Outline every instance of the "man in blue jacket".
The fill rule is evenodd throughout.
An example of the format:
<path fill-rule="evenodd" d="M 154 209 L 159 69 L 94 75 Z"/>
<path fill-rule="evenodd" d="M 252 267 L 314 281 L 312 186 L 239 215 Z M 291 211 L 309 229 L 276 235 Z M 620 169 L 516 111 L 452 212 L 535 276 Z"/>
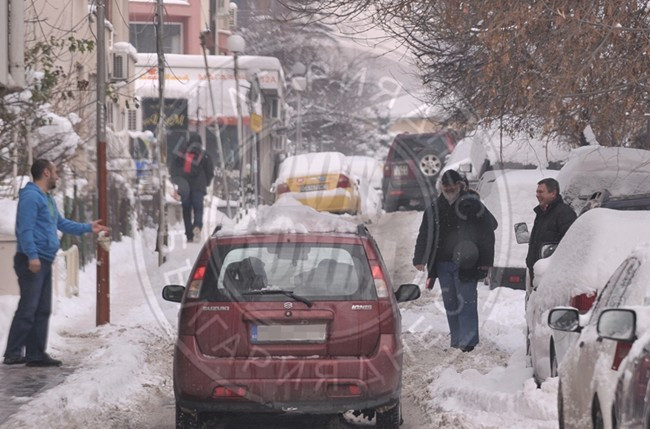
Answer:
<path fill-rule="evenodd" d="M 10 328 L 3 364 L 9 365 L 26 363 L 27 366 L 60 366 L 62 362 L 49 356 L 46 351 L 48 328 L 52 297 L 52 264 L 60 245 L 57 229 L 69 234 L 80 235 L 90 232 L 97 233 L 110 230 L 105 226 L 101 225 L 99 220 L 86 224 L 71 221 L 61 216 L 49 192 L 55 188 L 58 178 L 56 166 L 46 159 L 37 159 L 30 169 L 34 181 L 27 184 L 20 192 L 16 220 L 17 251 L 14 257 L 14 268 L 17 275 L 20 289 L 20 300 Z"/>

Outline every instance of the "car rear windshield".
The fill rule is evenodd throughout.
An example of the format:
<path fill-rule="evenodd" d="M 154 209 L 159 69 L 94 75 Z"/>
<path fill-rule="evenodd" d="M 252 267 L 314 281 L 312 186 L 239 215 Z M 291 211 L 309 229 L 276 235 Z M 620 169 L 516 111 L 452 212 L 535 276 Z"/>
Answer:
<path fill-rule="evenodd" d="M 376 298 L 372 276 L 364 249 L 361 245 L 343 244 L 316 244 L 289 242 L 282 243 L 252 243 L 213 247 L 211 262 L 206 272 L 201 289 L 200 298 L 213 301 L 287 301 L 287 296 L 276 294 L 261 294 L 257 291 L 284 290 L 314 301 L 325 300 L 371 300 Z"/>
<path fill-rule="evenodd" d="M 446 144 L 443 135 L 424 135 L 402 136 L 396 138 L 393 148 L 392 161 L 404 161 L 417 159 L 418 155 L 425 149 L 435 146 L 437 141 L 441 144 Z"/>

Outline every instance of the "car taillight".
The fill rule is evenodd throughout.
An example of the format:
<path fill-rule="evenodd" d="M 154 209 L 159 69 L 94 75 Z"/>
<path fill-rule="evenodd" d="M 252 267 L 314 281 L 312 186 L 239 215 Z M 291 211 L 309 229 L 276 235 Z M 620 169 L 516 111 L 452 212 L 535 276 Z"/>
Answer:
<path fill-rule="evenodd" d="M 383 272 L 380 265 L 375 262 L 371 262 L 371 269 L 377 295 L 378 298 L 388 298 L 388 288 Z"/>
<path fill-rule="evenodd" d="M 187 298 L 191 298 L 195 299 L 199 297 L 200 290 L 203 280 L 207 266 L 207 261 L 202 261 L 196 268 L 192 276 L 188 289 L 187 294 Z"/>
<path fill-rule="evenodd" d="M 576 308 L 580 314 L 586 314 L 590 310 L 594 303 L 597 296 L 595 292 L 591 294 L 583 294 L 572 297 L 570 302 L 570 306 Z"/>
<path fill-rule="evenodd" d="M 216 398 L 231 397 L 245 397 L 247 392 L 246 388 L 239 386 L 229 387 L 217 386 L 213 391 L 212 396 Z"/>
<path fill-rule="evenodd" d="M 627 355 L 632 346 L 631 342 L 618 341 L 616 347 L 614 358 L 612 365 L 612 370 L 617 371 L 621 362 Z"/>
<path fill-rule="evenodd" d="M 521 276 L 517 275 L 511 275 L 508 277 L 508 281 L 511 283 L 518 284 L 522 282 L 522 280 Z"/>
<path fill-rule="evenodd" d="M 284 183 L 280 184 L 276 187 L 276 194 L 280 194 L 289 192 L 290 190 L 288 184 Z"/>
<path fill-rule="evenodd" d="M 339 177 L 337 184 L 337 188 L 350 188 L 351 186 L 351 184 L 349 178 L 346 176 L 341 174 Z"/>

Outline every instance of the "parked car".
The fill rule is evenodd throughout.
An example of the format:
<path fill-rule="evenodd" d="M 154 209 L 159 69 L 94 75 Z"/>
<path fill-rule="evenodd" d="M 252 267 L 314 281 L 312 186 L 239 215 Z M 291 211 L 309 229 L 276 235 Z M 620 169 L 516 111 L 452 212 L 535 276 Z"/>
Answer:
<path fill-rule="evenodd" d="M 524 290 L 526 286 L 527 270 L 525 260 L 528 249 L 527 243 L 519 243 L 516 239 L 515 232 L 510 226 L 515 221 L 530 223 L 534 222 L 535 214 L 533 209 L 538 203 L 535 196 L 535 190 L 539 181 L 547 177 L 553 177 L 557 176 L 557 171 L 551 170 L 511 169 L 513 170 L 490 170 L 485 172 L 478 182 L 477 191 L 485 205 L 498 220 L 499 225 L 495 233 L 495 260 L 487 280 L 492 289 L 500 286 Z"/>
<path fill-rule="evenodd" d="M 608 208 L 616 210 L 650 210 L 650 193 L 643 194 L 623 195 L 613 196 L 609 190 L 603 189 L 592 194 L 580 212 L 580 215 L 593 208 L 599 207 Z"/>
<path fill-rule="evenodd" d="M 650 174 L 650 150 L 615 147 L 585 146 L 571 151 L 567 162 L 561 169 L 557 177 L 565 201 L 578 213 L 582 210 L 587 200 L 596 193 L 605 189 L 613 196 L 625 196 L 650 194 L 650 180 L 647 179 Z"/>
<path fill-rule="evenodd" d="M 382 167 L 381 163 L 372 157 L 364 156 L 347 156 L 348 161 L 352 175 L 356 177 L 359 181 L 359 190 L 361 201 L 360 208 L 362 213 L 371 217 L 380 214 L 383 200 L 382 193 Z"/>
<path fill-rule="evenodd" d="M 310 224 L 304 219 L 313 215 L 303 207 L 290 223 L 291 229 L 305 232 L 279 232 L 277 218 L 285 219 L 295 207 L 270 207 L 277 213 L 257 212 L 258 218 L 267 218 L 270 224 L 237 231 L 217 231 L 204 245 L 193 268 L 186 286 L 168 285 L 163 290 L 163 298 L 181 303 L 173 368 L 177 428 L 195 427 L 214 418 L 215 413 L 246 413 L 267 415 L 296 414 L 335 414 L 353 410 L 375 410 L 377 427 L 397 429 L 400 423 L 400 396 L 402 369 L 401 319 L 397 303 L 419 298 L 420 292 L 416 284 L 403 285 L 394 293 L 391 280 L 376 243 L 365 227 L 333 225 L 329 215 Z"/>
<path fill-rule="evenodd" d="M 345 213 L 356 214 L 360 211 L 361 203 L 359 192 L 359 182 L 352 174 L 349 163 L 345 156 L 338 152 L 321 152 L 296 155 L 289 157 L 282 162 L 279 169 L 278 177 L 274 183 L 273 188 L 277 199 L 285 196 L 289 196 L 308 206 L 320 211 L 326 211 L 334 213 Z"/>
<path fill-rule="evenodd" d="M 461 139 L 455 146 L 445 163 L 442 173 L 447 170 L 452 169 L 461 172 L 466 179 L 471 189 L 476 189 L 479 181 L 483 174 L 491 169 L 491 165 L 487 155 L 487 152 L 482 143 L 476 141 L 472 139 Z"/>
<path fill-rule="evenodd" d="M 621 363 L 628 353 L 637 338 L 644 335 L 650 328 L 650 290 L 647 285 L 650 280 L 650 242 L 633 251 L 627 259 L 620 265 L 600 292 L 599 297 L 588 317 L 587 324 L 582 323 L 578 309 L 562 307 L 553 309 L 549 314 L 548 323 L 553 329 L 563 332 L 579 334 L 579 339 L 572 344 L 559 368 L 558 413 L 560 427 L 575 428 L 591 427 L 596 428 L 613 428 L 617 424 L 613 410 L 613 401 L 618 380 L 621 375 Z"/>
<path fill-rule="evenodd" d="M 647 332 L 634 343 L 628 355 L 624 361 L 616 387 L 615 397 L 612 411 L 613 427 L 621 429 L 645 429 L 650 428 L 650 334 Z"/>
<path fill-rule="evenodd" d="M 400 134 L 394 138 L 390 148 L 384 165 L 382 186 L 384 202 L 384 209 L 388 212 L 394 211 L 402 207 L 424 209 L 437 196 L 436 181 L 443 168 L 447 155 L 453 151 L 456 141 L 455 135 L 447 130 L 435 133 L 415 134 Z"/>
<path fill-rule="evenodd" d="M 536 263 L 534 283 L 526 307 L 526 318 L 528 331 L 529 353 L 536 383 L 540 384 L 549 377 L 556 376 L 558 365 L 562 365 L 566 351 L 577 341 L 577 334 L 572 332 L 554 331 L 547 324 L 549 311 L 556 306 L 572 306 L 584 315 L 590 310 L 600 291 L 616 268 L 637 245 L 650 240 L 650 212 L 642 211 L 618 211 L 600 208 L 589 211 L 575 221 L 550 257 L 541 260 Z"/>

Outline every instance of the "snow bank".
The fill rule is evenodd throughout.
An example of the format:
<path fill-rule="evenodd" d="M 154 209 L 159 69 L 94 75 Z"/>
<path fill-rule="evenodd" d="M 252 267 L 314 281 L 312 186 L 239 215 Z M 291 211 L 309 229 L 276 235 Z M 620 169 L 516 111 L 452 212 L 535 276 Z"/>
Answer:
<path fill-rule="evenodd" d="M 216 236 L 262 233 L 308 233 L 331 232 L 352 233 L 356 232 L 358 227 L 351 217 L 319 212 L 308 206 L 304 205 L 292 198 L 282 197 L 271 206 L 259 206 L 256 211 L 251 211 L 233 226 L 226 227 L 218 232 Z"/>

